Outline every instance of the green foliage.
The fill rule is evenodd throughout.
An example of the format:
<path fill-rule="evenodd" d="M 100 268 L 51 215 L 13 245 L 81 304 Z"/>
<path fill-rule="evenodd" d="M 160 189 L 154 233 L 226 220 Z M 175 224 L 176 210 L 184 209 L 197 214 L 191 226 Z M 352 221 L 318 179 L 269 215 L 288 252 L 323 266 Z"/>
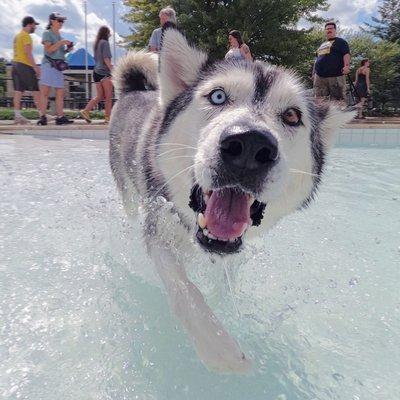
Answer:
<path fill-rule="evenodd" d="M 360 61 L 367 57 L 370 61 L 371 76 L 370 75 L 373 98 L 378 107 L 383 110 L 389 103 L 400 100 L 400 71 L 399 67 L 400 55 L 400 45 L 386 40 L 374 38 L 372 35 L 365 33 L 358 33 L 349 38 L 349 43 L 352 53 L 352 70 L 355 71 L 360 65 Z"/>
<path fill-rule="evenodd" d="M 0 58 L 0 97 L 4 96 L 6 92 L 6 61 L 4 58 Z"/>
<path fill-rule="evenodd" d="M 226 52 L 228 44 L 227 35 L 231 29 L 237 29 L 242 32 L 245 41 L 249 46 L 255 58 L 292 68 L 298 72 L 311 87 L 310 73 L 315 57 L 315 51 L 325 39 L 320 18 L 315 17 L 316 11 L 329 8 L 326 0 L 260 0 L 256 2 L 251 0 L 125 0 L 124 4 L 129 10 L 124 19 L 136 28 L 126 39 L 127 46 L 139 48 L 147 47 L 148 41 L 152 31 L 159 26 L 159 10 L 164 7 L 170 5 L 176 10 L 179 26 L 193 43 L 210 53 L 211 59 L 221 59 Z M 338 34 L 342 37 L 348 38 L 352 55 L 352 65 L 353 75 L 362 58 L 369 58 L 371 62 L 371 80 L 375 105 L 382 110 L 393 105 L 400 97 L 400 59 L 399 46 L 394 41 L 399 40 L 400 26 L 400 0 L 384 0 L 379 8 L 380 18 L 375 18 L 376 26 L 369 26 L 374 36 L 365 32 L 357 34 Z M 315 24 L 315 28 L 307 30 L 298 30 L 296 26 L 301 17 Z"/>
<path fill-rule="evenodd" d="M 366 23 L 367 29 L 373 35 L 386 40 L 394 42 L 396 41 L 400 41 L 400 0 L 384 0 L 381 6 L 378 7 L 380 18 L 373 17 L 372 20 L 376 23 L 373 25 Z"/>
<path fill-rule="evenodd" d="M 169 5 L 170 2 L 163 0 L 124 0 L 123 2 L 125 6 L 131 8 L 131 11 L 123 17 L 124 21 L 131 25 L 131 34 L 125 37 L 125 42 L 132 48 L 143 48 L 147 47 L 149 39 L 153 30 L 159 26 L 159 11 L 163 8 Z"/>
<path fill-rule="evenodd" d="M 303 56 L 300 49 L 307 43 L 307 31 L 296 29 L 296 25 L 300 18 L 316 20 L 312 15 L 315 11 L 328 8 L 326 0 L 261 0 L 257 2 L 250 0 L 173 0 L 169 1 L 157 0 L 150 1 L 138 0 L 125 0 L 124 4 L 132 10 L 124 17 L 127 22 L 135 25 L 137 30 L 126 38 L 129 47 L 146 47 L 152 30 L 159 26 L 158 12 L 161 8 L 170 5 L 176 10 L 179 26 L 191 41 L 201 48 L 207 50 L 213 59 L 222 58 L 227 50 L 227 35 L 230 30 L 237 29 L 241 31 L 255 58 L 273 61 L 274 63 L 290 66 L 296 65 Z"/>

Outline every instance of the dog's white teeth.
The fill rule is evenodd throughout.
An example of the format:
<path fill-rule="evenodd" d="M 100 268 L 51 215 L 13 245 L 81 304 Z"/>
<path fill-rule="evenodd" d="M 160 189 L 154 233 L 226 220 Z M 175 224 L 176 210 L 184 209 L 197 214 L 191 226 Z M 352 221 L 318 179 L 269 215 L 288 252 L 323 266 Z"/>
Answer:
<path fill-rule="evenodd" d="M 209 238 L 210 239 L 217 240 L 217 238 L 213 235 L 206 229 L 203 229 L 203 235 Z"/>
<path fill-rule="evenodd" d="M 250 206 L 253 204 L 256 199 L 255 198 L 253 195 L 250 195 L 249 198 L 249 202 Z"/>
<path fill-rule="evenodd" d="M 203 229 L 206 227 L 206 220 L 205 216 L 201 213 L 199 213 L 198 216 L 198 224 L 202 230 Z"/>
<path fill-rule="evenodd" d="M 207 204 L 210 197 L 208 194 L 204 194 L 204 200 L 206 204 Z"/>
<path fill-rule="evenodd" d="M 230 243 L 234 243 L 236 240 L 236 238 L 230 238 L 229 241 Z"/>

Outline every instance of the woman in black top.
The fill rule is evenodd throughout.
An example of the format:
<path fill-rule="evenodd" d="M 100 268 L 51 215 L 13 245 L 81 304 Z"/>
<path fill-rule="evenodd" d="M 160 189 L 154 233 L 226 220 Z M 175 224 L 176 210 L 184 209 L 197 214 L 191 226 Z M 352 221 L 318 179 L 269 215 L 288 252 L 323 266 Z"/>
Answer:
<path fill-rule="evenodd" d="M 355 87 L 358 98 L 359 97 L 360 101 L 357 105 L 358 110 L 358 114 L 357 119 L 364 119 L 363 113 L 363 109 L 366 99 L 370 93 L 370 70 L 369 66 L 370 64 L 368 59 L 361 60 L 361 65 L 356 72 Z"/>
<path fill-rule="evenodd" d="M 102 26 L 99 30 L 94 45 L 94 53 L 96 62 L 93 73 L 94 82 L 96 83 L 97 96 L 90 100 L 85 109 L 80 111 L 81 116 L 89 123 L 91 122 L 89 113 L 101 100 L 105 99 L 105 123 L 109 123 L 112 106 L 113 86 L 112 87 L 111 72 L 113 67 L 111 63 L 111 49 L 108 41 L 111 34 L 110 29 L 106 26 Z"/>

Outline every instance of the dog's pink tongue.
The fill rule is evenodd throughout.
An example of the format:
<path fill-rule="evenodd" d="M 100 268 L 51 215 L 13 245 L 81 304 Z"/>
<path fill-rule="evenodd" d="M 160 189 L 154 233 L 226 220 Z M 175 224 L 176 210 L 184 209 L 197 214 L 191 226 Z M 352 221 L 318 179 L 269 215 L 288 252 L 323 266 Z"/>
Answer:
<path fill-rule="evenodd" d="M 205 216 L 207 223 L 207 230 L 215 237 L 225 240 L 234 239 L 242 235 L 243 232 L 250 220 L 250 210 L 249 197 L 245 193 L 227 189 L 213 191 L 207 203 L 205 212 Z"/>

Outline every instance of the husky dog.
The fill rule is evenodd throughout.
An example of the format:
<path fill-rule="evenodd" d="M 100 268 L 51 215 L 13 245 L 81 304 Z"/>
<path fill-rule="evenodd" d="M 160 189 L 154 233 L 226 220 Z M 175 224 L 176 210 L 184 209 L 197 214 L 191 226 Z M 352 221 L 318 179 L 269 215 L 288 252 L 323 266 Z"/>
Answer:
<path fill-rule="evenodd" d="M 116 67 L 113 78 L 121 97 L 114 108 L 110 128 L 110 161 L 113 174 L 127 212 L 133 215 L 139 206 L 145 211 L 144 234 L 146 245 L 167 292 L 170 306 L 190 336 L 203 363 L 211 369 L 223 372 L 243 373 L 249 370 L 250 362 L 207 305 L 201 292 L 188 278 L 179 255 L 194 245 L 202 247 L 204 256 L 210 253 L 230 256 L 234 264 L 234 254 L 241 250 L 245 241 L 271 227 L 282 217 L 309 204 L 313 198 L 320 182 L 326 154 L 333 142 L 334 131 L 353 117 L 353 113 L 340 111 L 334 104 L 316 104 L 297 77 L 290 71 L 261 62 L 230 60 L 210 63 L 206 54 L 190 45 L 182 34 L 170 28 L 165 33 L 161 56 L 143 52 L 130 52 Z"/>

